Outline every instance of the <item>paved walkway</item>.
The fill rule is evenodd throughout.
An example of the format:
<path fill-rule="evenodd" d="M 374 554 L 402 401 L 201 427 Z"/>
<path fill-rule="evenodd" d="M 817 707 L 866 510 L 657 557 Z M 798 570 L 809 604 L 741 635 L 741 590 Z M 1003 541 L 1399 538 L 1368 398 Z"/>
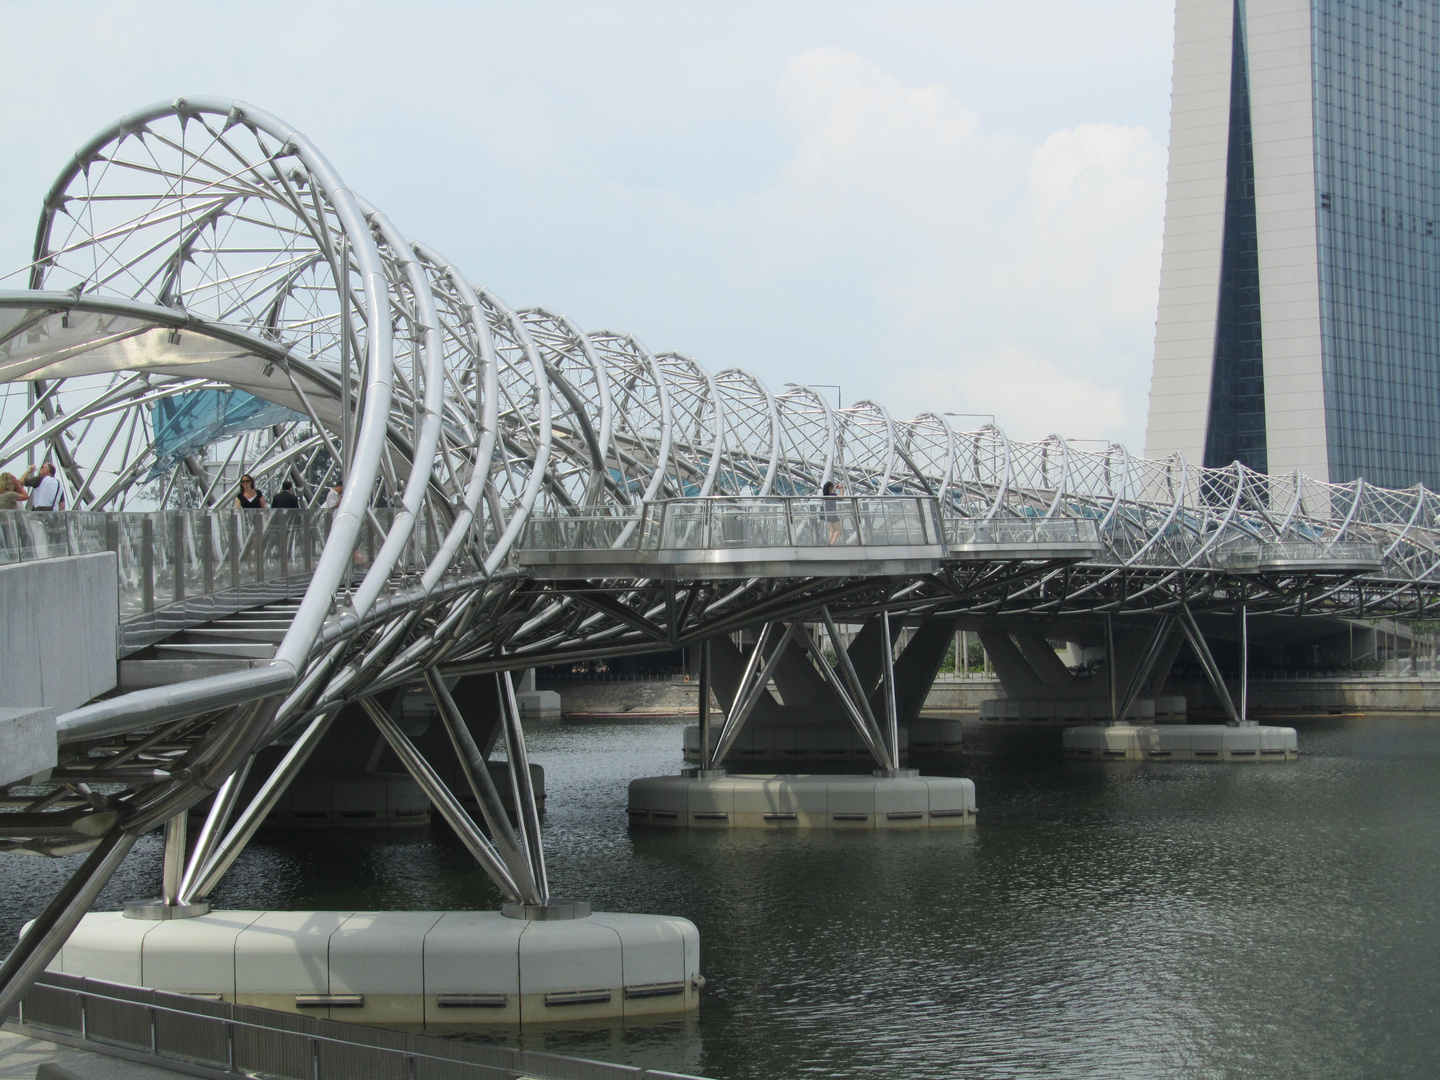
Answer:
<path fill-rule="evenodd" d="M 0 1029 L 0 1080 L 34 1080 L 38 1066 L 46 1062 L 52 1062 L 69 1071 L 81 1080 L 177 1080 L 182 1074 L 151 1065 L 137 1063 L 85 1050 L 72 1048 L 24 1036 L 7 1029 Z"/>

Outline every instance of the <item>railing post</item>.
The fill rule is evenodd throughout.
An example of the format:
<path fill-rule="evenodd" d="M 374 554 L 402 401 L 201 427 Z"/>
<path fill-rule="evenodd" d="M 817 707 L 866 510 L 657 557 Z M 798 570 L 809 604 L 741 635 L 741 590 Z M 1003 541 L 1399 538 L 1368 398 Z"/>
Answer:
<path fill-rule="evenodd" d="M 700 768 L 711 769 L 711 738 L 710 705 L 711 663 L 710 642 L 707 638 L 700 643 L 699 698 L 698 712 L 700 747 Z"/>
<path fill-rule="evenodd" d="M 184 520 L 183 513 L 179 511 L 171 511 L 172 522 L 171 526 L 172 550 L 173 600 L 177 603 L 185 598 L 185 564 L 183 536 L 184 528 Z"/>
<path fill-rule="evenodd" d="M 257 583 L 265 582 L 265 546 L 267 530 L 264 516 L 266 512 L 262 510 L 258 525 L 255 531 L 253 548 L 255 553 L 255 574 Z"/>
<path fill-rule="evenodd" d="M 229 528 L 231 535 L 230 553 L 228 558 L 231 579 L 230 588 L 238 588 L 240 584 L 240 520 L 237 511 L 229 510 Z"/>
<path fill-rule="evenodd" d="M 155 609 L 154 584 L 154 515 L 146 514 L 142 521 L 141 567 L 143 610 L 152 613 Z"/>
<path fill-rule="evenodd" d="M 202 565 L 202 579 L 205 595 L 212 595 L 215 591 L 215 565 L 212 523 L 209 515 L 205 515 L 201 529 L 200 554 Z"/>

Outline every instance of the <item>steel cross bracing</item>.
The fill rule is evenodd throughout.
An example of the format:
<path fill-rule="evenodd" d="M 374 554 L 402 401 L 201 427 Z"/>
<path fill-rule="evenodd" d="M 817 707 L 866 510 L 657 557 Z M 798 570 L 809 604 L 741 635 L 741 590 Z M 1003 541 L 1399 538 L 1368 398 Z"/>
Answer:
<path fill-rule="evenodd" d="M 237 101 L 194 97 L 135 111 L 82 146 L 45 197 L 31 263 L 0 300 L 0 471 L 47 459 L 59 465 L 73 508 L 114 513 L 231 506 L 244 472 L 272 495 L 287 478 L 314 501 L 343 479 L 340 503 L 271 662 L 253 669 L 118 695 L 59 717 L 65 761 L 130 780 L 114 795 L 68 780 L 0 815 L 0 847 L 51 854 L 93 850 L 89 860 L 0 970 L 0 1013 L 54 952 L 135 837 L 220 791 L 175 889 L 200 897 L 238 850 L 260 811 L 235 806 L 240 779 L 259 748 L 298 732 L 296 761 L 340 708 L 394 688 L 551 663 L 685 646 L 746 627 L 818 616 L 858 622 L 876 613 L 1012 615 L 1231 609 L 1424 616 L 1440 589 L 1440 495 L 1283 476 L 1133 458 L 1120 446 L 1085 451 L 1060 437 L 1014 443 L 996 426 L 957 432 L 941 414 L 900 422 L 874 401 L 836 410 L 809 387 L 774 395 L 759 378 L 735 367 L 713 374 L 682 353 L 654 354 L 627 332 L 588 332 L 548 309 L 516 310 L 351 191 L 315 145 L 275 117 Z M 933 505 L 943 552 L 922 569 L 757 574 L 535 575 L 518 558 L 535 523 L 580 520 L 613 551 L 635 548 L 651 509 L 695 499 L 810 501 L 832 480 L 847 497 L 915 496 Z M 466 836 L 518 900 L 544 893 L 537 838 Z M 218 424 L 188 443 L 160 440 L 157 425 L 171 407 L 255 399 L 264 422 Z M 1082 560 L 988 542 L 1043 523 L 1078 522 L 1096 530 L 1097 550 Z"/>

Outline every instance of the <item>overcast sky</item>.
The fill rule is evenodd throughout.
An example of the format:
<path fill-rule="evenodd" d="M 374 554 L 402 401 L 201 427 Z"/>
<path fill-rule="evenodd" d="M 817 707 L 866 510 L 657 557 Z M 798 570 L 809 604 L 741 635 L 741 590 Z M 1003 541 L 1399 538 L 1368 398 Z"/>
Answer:
<path fill-rule="evenodd" d="M 27 262 L 41 196 L 77 146 L 124 111 L 189 93 L 235 96 L 275 113 L 311 137 L 354 188 L 517 307 L 541 304 L 571 315 L 583 328 L 631 330 L 654 351 L 687 351 L 713 370 L 743 365 L 778 392 L 786 382 L 841 383 L 846 404 L 873 397 L 903 419 L 925 410 L 993 413 L 1012 435 L 1118 439 L 1141 450 L 1153 337 L 1163 210 L 1173 13 L 1166 0 L 793 2 L 387 3 L 0 2 L 7 47 L 0 88 L 0 274 Z"/>

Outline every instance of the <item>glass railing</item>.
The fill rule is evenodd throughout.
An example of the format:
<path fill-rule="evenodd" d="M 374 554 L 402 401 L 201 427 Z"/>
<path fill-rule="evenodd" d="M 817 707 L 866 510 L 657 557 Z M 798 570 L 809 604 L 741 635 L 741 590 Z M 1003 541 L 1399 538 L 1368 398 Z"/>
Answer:
<path fill-rule="evenodd" d="M 952 518 L 945 521 L 946 541 L 951 548 L 1070 544 L 1100 544 L 1098 522 L 1088 518 L 1010 518 L 964 519 Z"/>
<path fill-rule="evenodd" d="M 0 565 L 111 551 L 117 555 L 120 618 L 122 622 L 188 599 L 311 574 L 329 533 L 332 511 L 307 509 L 251 510 L 187 510 L 135 513 L 0 511 Z M 368 564 L 384 537 L 374 522 L 367 521 L 357 551 L 356 562 Z M 375 511 L 380 527 L 388 526 L 389 510 Z"/>
<path fill-rule="evenodd" d="M 1360 541 L 1341 541 L 1285 540 L 1242 543 L 1217 550 L 1215 560 L 1218 565 L 1231 570 L 1281 568 L 1288 564 L 1332 564 L 1338 566 L 1359 566 L 1380 565 L 1383 559 L 1383 549 L 1377 544 Z"/>
<path fill-rule="evenodd" d="M 623 517 L 573 515 L 535 516 L 528 522 L 523 546 L 530 550 L 599 550 L 618 547 L 622 550 L 667 551 L 768 548 L 897 547 L 935 546 L 944 542 L 936 501 L 926 497 L 896 496 L 764 497 L 693 497 L 647 503 L 640 514 Z M 626 537 L 626 526 L 634 526 Z"/>

